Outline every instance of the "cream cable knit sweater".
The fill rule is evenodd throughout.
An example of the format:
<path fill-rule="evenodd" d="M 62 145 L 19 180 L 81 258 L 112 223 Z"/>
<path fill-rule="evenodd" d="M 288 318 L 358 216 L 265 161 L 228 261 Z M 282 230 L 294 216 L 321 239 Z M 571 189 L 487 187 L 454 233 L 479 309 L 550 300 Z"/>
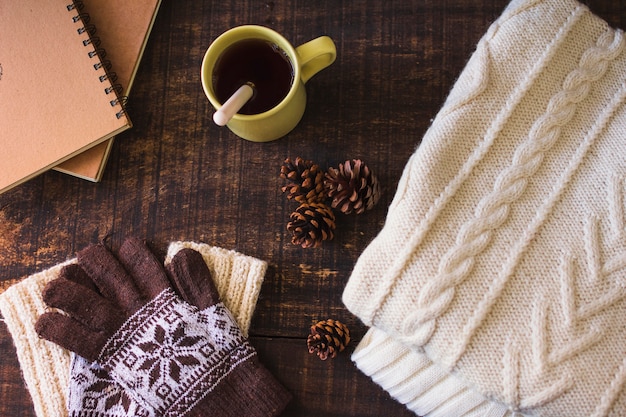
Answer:
<path fill-rule="evenodd" d="M 71 260 L 24 279 L 0 294 L 0 311 L 13 338 L 25 382 L 33 401 L 36 415 L 40 417 L 67 417 L 68 385 L 71 353 L 50 342 L 39 338 L 34 329 L 34 323 L 46 307 L 41 297 L 41 292 L 46 283 L 56 278 L 64 265 L 75 260 Z M 267 267 L 266 262 L 233 251 L 194 242 L 174 242 L 170 244 L 165 262 L 169 263 L 172 257 L 182 248 L 191 248 L 201 253 L 211 272 L 221 298 L 231 312 L 246 337 Z"/>
<path fill-rule="evenodd" d="M 342 297 L 350 310 L 373 328 L 354 354 L 356 365 L 417 413 L 443 416 L 524 414 L 542 416 L 626 416 L 626 325 L 626 159 L 623 148 L 626 143 L 626 41 L 621 30 L 614 30 L 575 0 L 515 0 L 485 34 L 416 152 L 407 164 L 382 231 L 360 257 Z M 414 379 L 431 365 L 440 379 L 427 388 Z M 455 385 L 454 396 L 440 387 Z M 411 363 L 416 373 L 406 374 Z"/>

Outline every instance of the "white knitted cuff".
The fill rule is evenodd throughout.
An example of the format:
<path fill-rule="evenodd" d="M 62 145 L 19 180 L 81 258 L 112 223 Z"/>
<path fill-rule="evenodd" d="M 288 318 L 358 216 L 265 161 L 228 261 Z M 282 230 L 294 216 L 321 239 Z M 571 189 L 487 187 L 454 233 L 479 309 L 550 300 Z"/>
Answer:
<path fill-rule="evenodd" d="M 0 295 L 0 310 L 14 343 L 26 386 L 32 398 L 36 415 L 40 417 L 63 417 L 67 415 L 68 388 L 71 359 L 70 352 L 39 337 L 33 328 L 37 319 L 47 308 L 42 299 L 41 293 L 46 284 L 57 277 L 63 266 L 76 261 L 73 259 L 49 269 L 30 276 L 13 285 Z M 267 267 L 267 262 L 233 251 L 193 242 L 174 242 L 169 245 L 166 263 L 181 249 L 185 247 L 191 248 L 201 253 L 211 273 L 221 298 L 237 322 L 243 334 L 247 334 Z"/>
<path fill-rule="evenodd" d="M 391 338 L 381 330 L 374 327 L 370 328 L 353 353 L 352 359 L 358 368 L 384 389 L 395 399 L 419 416 L 426 417 L 444 417 L 448 416 L 465 417 L 507 417 L 516 415 L 505 406 L 488 399 L 465 385 L 463 381 L 432 362 L 424 353 L 410 349 L 395 339 Z"/>
<path fill-rule="evenodd" d="M 40 339 L 34 328 L 37 318 L 48 309 L 42 299 L 41 293 L 46 284 L 57 277 L 62 268 L 73 260 L 55 266 L 49 269 L 33 275 L 13 285 L 0 295 L 0 312 L 12 337 L 26 386 L 31 395 L 36 415 L 40 417 L 65 417 L 67 413 L 67 390 L 69 378 L 70 360 L 70 352 L 63 349 L 54 344 Z"/>

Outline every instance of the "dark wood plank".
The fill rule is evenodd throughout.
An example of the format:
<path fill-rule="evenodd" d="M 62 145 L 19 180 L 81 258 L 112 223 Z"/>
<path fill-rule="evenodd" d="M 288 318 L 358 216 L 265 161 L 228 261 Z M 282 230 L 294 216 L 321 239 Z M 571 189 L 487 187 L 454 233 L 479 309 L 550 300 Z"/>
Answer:
<path fill-rule="evenodd" d="M 387 209 L 403 169 L 481 36 L 507 5 L 507 0 L 422 0 L 382 1 L 373 0 L 300 2 L 293 0 L 254 1 L 244 0 L 208 1 L 164 0 L 129 100 L 133 129 L 117 137 L 102 183 L 94 184 L 52 171 L 0 195 L 0 282 L 23 277 L 70 258 L 85 245 L 105 239 L 115 247 L 129 234 L 145 238 L 162 252 L 171 240 L 195 240 L 239 251 L 266 260 L 270 264 L 251 328 L 252 341 L 264 362 L 296 396 L 285 416 L 347 416 L 412 415 L 354 367 L 348 355 L 367 329 L 344 307 L 340 297 L 357 257 L 383 225 Z M 294 131 L 278 141 L 262 144 L 244 141 L 212 123 L 212 110 L 200 86 L 200 62 L 210 42 L 229 27 L 249 23 L 269 26 L 297 45 L 323 34 L 333 37 L 338 49 L 337 61 L 307 83 L 308 103 L 304 118 Z M 298 156 L 314 160 L 324 168 L 352 158 L 362 158 L 378 176 L 384 191 L 380 204 L 362 216 L 338 215 L 335 239 L 314 250 L 293 246 L 286 224 L 290 213 L 298 206 L 281 194 L 279 172 L 283 159 Z M 0 416 L 34 416 L 31 400 L 23 384 L 13 345 L 4 325 L 0 322 Z M 351 328 L 354 340 L 349 349 L 333 361 L 322 362 L 306 350 L 307 329 L 314 321 L 327 318 L 341 319 Z M 587 0 L 588 7 L 615 26 L 626 27 L 626 6 L 619 0 Z"/>
<path fill-rule="evenodd" d="M 354 372 L 354 366 L 349 358 L 348 352 L 344 351 L 332 360 L 321 361 L 316 355 L 308 353 L 305 340 L 299 339 L 278 339 L 253 337 L 251 341 L 258 351 L 262 361 L 279 379 L 295 397 L 282 416 L 287 417 L 313 417 L 322 416 L 329 417 L 362 416 L 412 416 L 403 405 L 395 401 L 363 374 Z"/>

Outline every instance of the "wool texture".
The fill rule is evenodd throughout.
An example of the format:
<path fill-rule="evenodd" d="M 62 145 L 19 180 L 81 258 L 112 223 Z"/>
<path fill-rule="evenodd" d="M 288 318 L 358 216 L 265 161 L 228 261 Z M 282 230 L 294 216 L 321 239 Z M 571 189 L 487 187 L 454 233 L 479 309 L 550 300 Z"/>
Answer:
<path fill-rule="evenodd" d="M 356 365 L 419 415 L 456 416 L 508 415 L 557 416 L 626 416 L 626 327 L 622 325 L 626 310 L 626 162 L 623 151 L 626 140 L 626 43 L 623 32 L 612 28 L 576 0 L 514 0 L 487 30 L 403 173 L 382 230 L 361 255 L 344 291 L 343 302 L 371 329 L 353 356 Z M 439 380 L 430 387 L 414 382 L 407 363 L 436 370 Z M 440 387 L 454 385 L 457 395 L 452 397 Z M 421 406 L 424 395 L 430 399 L 426 406 Z"/>
<path fill-rule="evenodd" d="M 71 361 L 71 353 L 55 344 L 39 338 L 34 328 L 37 318 L 47 310 L 41 294 L 47 283 L 57 278 L 62 268 L 76 260 L 72 259 L 49 269 L 30 276 L 13 285 L 0 295 L 0 310 L 13 340 L 26 385 L 33 401 L 35 412 L 38 417 L 67 417 L 68 389 Z M 267 262 L 234 251 L 195 242 L 174 242 L 169 245 L 165 262 L 168 264 L 176 253 L 183 248 L 191 248 L 201 253 L 211 273 L 221 299 L 232 315 L 244 336 L 247 334 L 267 267 Z"/>
<path fill-rule="evenodd" d="M 243 336 L 227 308 L 220 302 L 202 310 L 196 308 L 181 300 L 172 289 L 166 289 L 137 312 L 108 340 L 97 362 L 133 395 L 134 399 L 155 411 L 155 415 L 176 417 L 184 415 L 204 399 L 209 399 L 207 394 L 215 391 L 220 383 L 231 374 L 239 371 L 239 365 L 256 357 L 256 352 Z"/>

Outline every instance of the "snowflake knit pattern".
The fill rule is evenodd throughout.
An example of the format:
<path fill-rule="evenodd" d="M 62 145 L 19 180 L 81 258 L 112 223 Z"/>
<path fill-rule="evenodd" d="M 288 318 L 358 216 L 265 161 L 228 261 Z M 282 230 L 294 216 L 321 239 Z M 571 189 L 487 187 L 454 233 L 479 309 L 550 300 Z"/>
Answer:
<path fill-rule="evenodd" d="M 48 282 L 58 277 L 63 266 L 76 260 L 72 259 L 26 278 L 13 285 L 0 295 L 0 311 L 13 340 L 26 385 L 33 401 L 35 412 L 38 417 L 66 417 L 68 413 L 68 388 L 70 372 L 70 366 L 82 366 L 85 370 L 91 365 L 86 362 L 73 362 L 71 353 L 55 344 L 39 338 L 34 328 L 35 321 L 47 309 L 41 297 L 43 289 Z M 245 337 L 247 334 L 267 267 L 266 262 L 234 251 L 195 242 L 173 242 L 169 245 L 165 263 L 169 263 L 174 255 L 183 248 L 191 248 L 201 253 L 210 271 L 223 303 L 229 310 Z M 138 406 L 120 392 L 120 397 L 103 399 L 116 404 Z M 140 415 L 150 415 L 141 410 L 132 408 L 130 414 Z M 102 384 L 111 384 L 110 378 L 104 373 L 102 377 Z M 120 415 L 129 415 L 129 411 L 120 407 Z M 89 369 L 89 375 L 98 373 L 98 369 Z M 96 397 L 85 398 L 97 401 Z"/>
<path fill-rule="evenodd" d="M 626 232 L 626 160 L 623 153 L 626 143 L 626 40 L 622 31 L 613 29 L 575 0 L 515 0 L 487 31 L 404 171 L 383 228 L 359 258 L 342 297 L 346 306 L 372 328 L 352 357 L 359 368 L 419 415 L 461 416 L 465 415 L 626 416 L 626 396 L 622 394 L 626 380 Z M 424 378 L 424 372 L 438 377 Z"/>

